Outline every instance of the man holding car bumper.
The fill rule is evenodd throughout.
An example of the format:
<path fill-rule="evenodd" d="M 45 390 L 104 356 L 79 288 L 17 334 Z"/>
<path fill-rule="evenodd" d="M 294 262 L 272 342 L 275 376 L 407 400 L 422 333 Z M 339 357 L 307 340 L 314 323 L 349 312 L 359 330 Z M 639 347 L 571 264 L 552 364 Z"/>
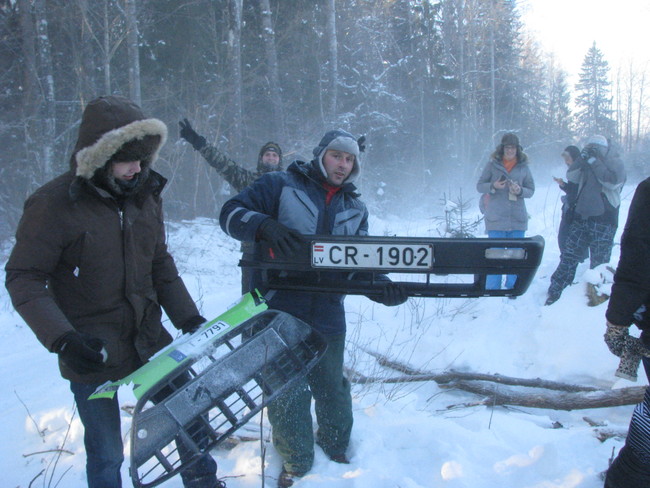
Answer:
<path fill-rule="evenodd" d="M 266 174 L 224 204 L 220 216 L 221 227 L 230 236 L 243 241 L 263 240 L 269 242 L 273 253 L 288 255 L 296 253 L 304 244 L 302 235 L 368 235 L 368 212 L 364 203 L 359 200 L 353 181 L 358 177 L 360 169 L 359 155 L 363 150 L 362 139 L 357 140 L 345 130 L 328 131 L 313 152 L 312 162 L 294 161 L 286 171 Z M 314 439 L 310 406 L 313 395 L 318 423 L 316 442 L 332 461 L 348 464 L 346 452 L 353 422 L 349 381 L 343 376 L 343 360 L 346 326 L 343 294 L 290 291 L 275 291 L 267 295 L 269 308 L 285 311 L 306 322 L 326 337 L 328 345 L 326 354 L 303 382 L 270 405 L 268 411 L 273 430 L 273 444 L 284 460 L 278 487 L 287 487 L 311 469 L 314 457 Z M 407 298 L 403 288 L 387 279 L 382 295 L 371 299 L 389 306 L 402 304 Z M 260 286 L 260 274 L 255 272 L 254 286 Z"/>

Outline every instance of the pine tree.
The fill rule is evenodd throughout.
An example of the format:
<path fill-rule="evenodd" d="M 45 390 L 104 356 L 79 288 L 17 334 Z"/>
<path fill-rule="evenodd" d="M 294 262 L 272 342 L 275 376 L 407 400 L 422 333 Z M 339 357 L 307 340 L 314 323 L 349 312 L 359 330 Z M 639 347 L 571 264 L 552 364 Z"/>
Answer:
<path fill-rule="evenodd" d="M 609 73 L 609 66 L 603 55 L 594 42 L 588 51 L 584 59 L 579 81 L 575 87 L 577 92 L 576 101 L 577 108 L 576 125 L 579 133 L 584 136 L 599 134 L 616 139 L 616 126 L 612 116 Z"/>
<path fill-rule="evenodd" d="M 571 97 L 568 85 L 566 72 L 556 68 L 552 60 L 550 61 L 548 69 L 548 104 L 546 117 L 545 132 L 550 141 L 553 143 L 554 147 L 558 144 L 562 144 L 566 145 L 571 143 L 573 138 L 573 132 L 571 126 L 571 116 L 570 101 Z"/>

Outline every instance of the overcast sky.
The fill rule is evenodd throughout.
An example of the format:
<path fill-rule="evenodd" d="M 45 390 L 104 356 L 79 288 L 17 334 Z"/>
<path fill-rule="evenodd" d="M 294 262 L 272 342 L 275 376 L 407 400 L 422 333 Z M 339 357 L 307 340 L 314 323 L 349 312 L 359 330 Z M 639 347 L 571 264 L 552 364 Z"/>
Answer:
<path fill-rule="evenodd" d="M 539 41 L 544 51 L 553 52 L 563 68 L 570 76 L 571 82 L 575 83 L 586 53 L 594 41 L 613 70 L 621 66 L 627 66 L 632 59 L 637 70 L 650 69 L 650 48 L 648 48 L 648 26 L 650 26 L 650 0 L 618 0 L 614 1 L 594 0 L 520 0 L 519 4 L 523 22 Z"/>

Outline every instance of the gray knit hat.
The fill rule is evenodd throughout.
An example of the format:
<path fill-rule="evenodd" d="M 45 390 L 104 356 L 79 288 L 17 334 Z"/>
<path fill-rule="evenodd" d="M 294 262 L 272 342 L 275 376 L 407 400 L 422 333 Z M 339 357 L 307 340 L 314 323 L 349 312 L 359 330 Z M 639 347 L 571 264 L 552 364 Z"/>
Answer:
<path fill-rule="evenodd" d="M 323 162 L 323 157 L 327 150 L 339 150 L 354 155 L 355 159 L 352 171 L 345 182 L 353 182 L 358 176 L 360 172 L 360 153 L 364 151 L 365 147 L 364 143 L 365 137 L 357 139 L 350 133 L 341 129 L 335 129 L 327 132 L 320 141 L 318 146 L 313 149 L 314 160 L 318 165 L 323 175 L 327 177 Z"/>

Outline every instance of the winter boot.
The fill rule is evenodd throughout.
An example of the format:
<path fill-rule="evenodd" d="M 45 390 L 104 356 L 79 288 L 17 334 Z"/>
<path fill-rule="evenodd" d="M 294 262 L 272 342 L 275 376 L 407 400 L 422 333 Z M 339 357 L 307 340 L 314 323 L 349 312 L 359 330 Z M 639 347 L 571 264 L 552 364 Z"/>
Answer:
<path fill-rule="evenodd" d="M 294 485 L 294 482 L 303 477 L 304 473 L 301 474 L 289 472 L 283 467 L 278 479 L 277 488 L 288 488 Z"/>
<path fill-rule="evenodd" d="M 337 454 L 329 456 L 330 460 L 340 464 L 350 464 L 350 462 L 345 453 L 341 454 Z"/>

